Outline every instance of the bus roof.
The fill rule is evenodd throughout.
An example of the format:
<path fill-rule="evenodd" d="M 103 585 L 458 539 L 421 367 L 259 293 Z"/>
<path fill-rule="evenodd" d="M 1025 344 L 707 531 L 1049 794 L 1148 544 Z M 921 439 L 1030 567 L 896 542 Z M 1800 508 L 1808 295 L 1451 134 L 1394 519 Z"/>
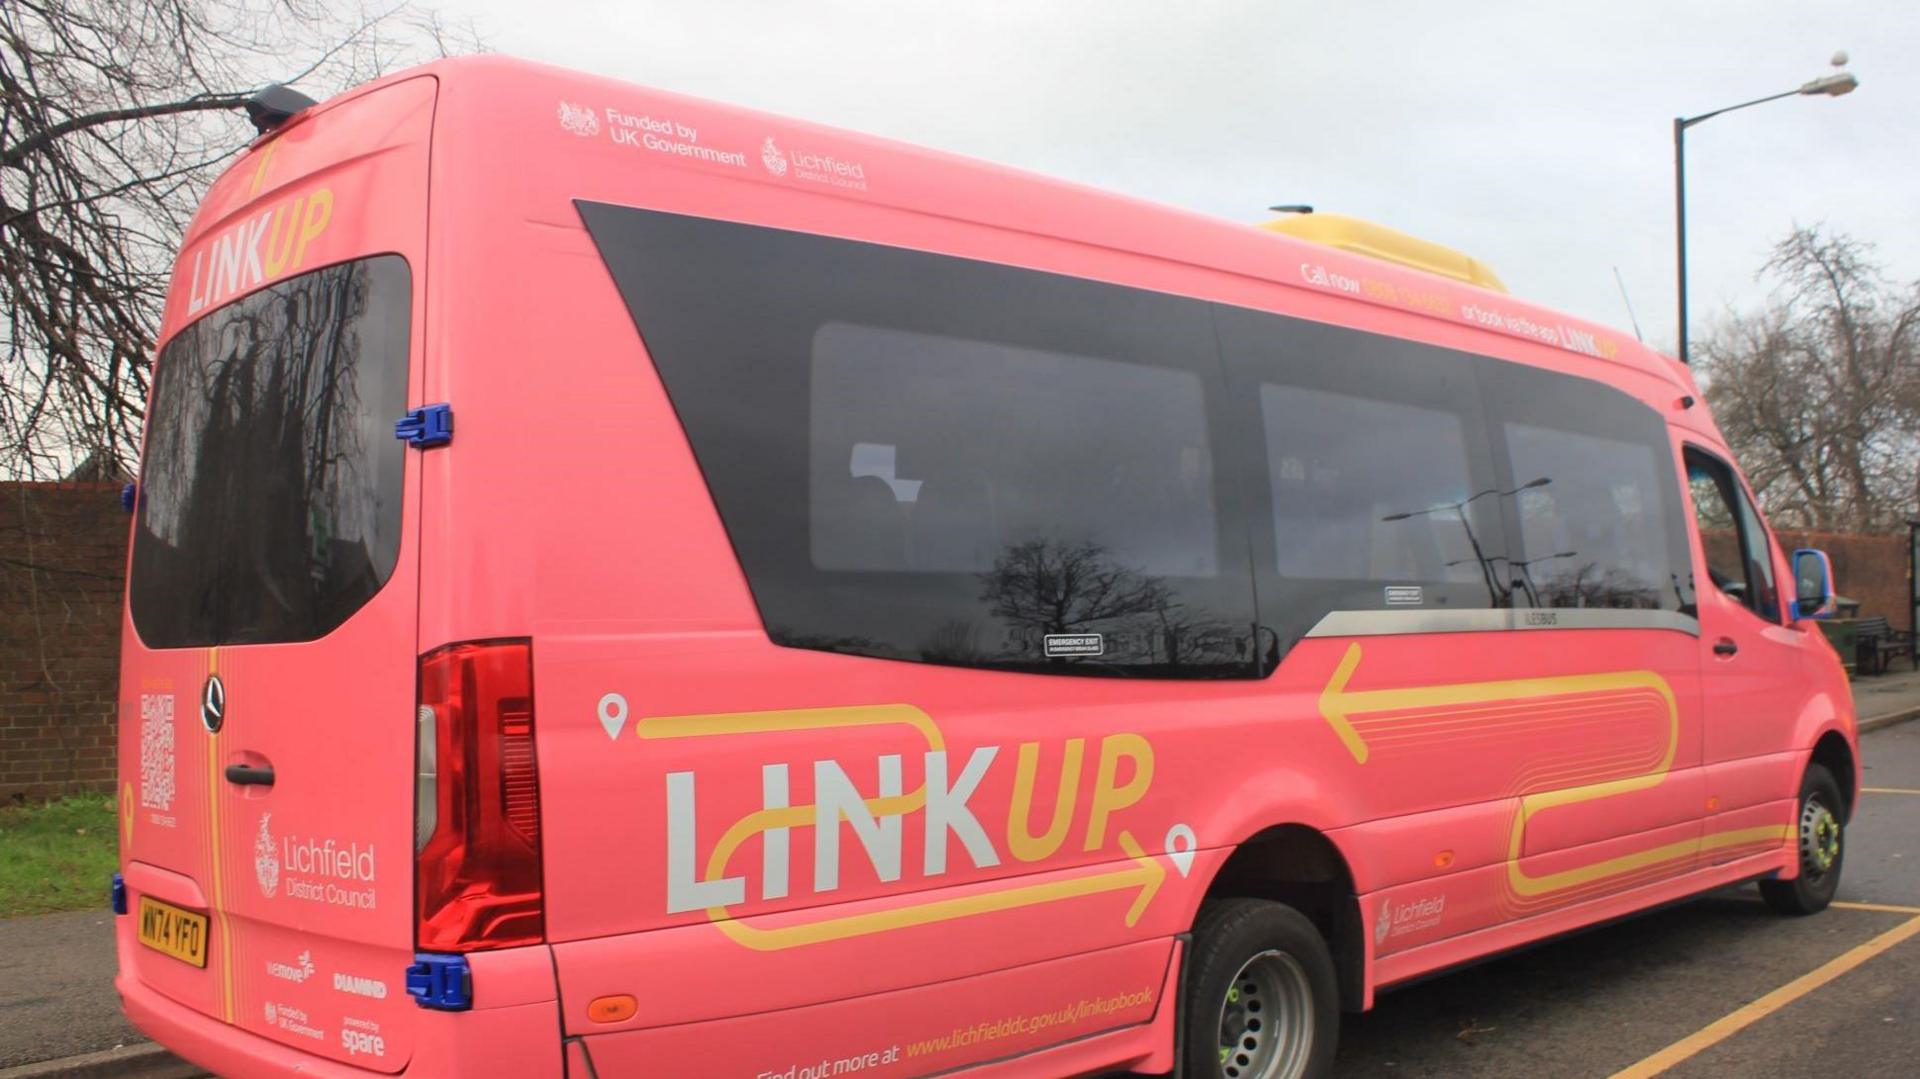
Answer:
<path fill-rule="evenodd" d="M 1239 223 L 981 160 L 519 59 L 487 55 L 445 59 L 391 75 L 301 112 L 283 127 L 257 141 L 249 155 L 324 115 L 340 102 L 388 82 L 431 73 L 441 84 L 441 110 L 472 111 L 499 146 L 523 146 L 521 138 L 609 138 L 658 151 L 645 156 L 657 164 L 707 170 L 737 181 L 792 185 L 800 179 L 818 194 L 1053 238 L 1233 274 L 1482 331 L 1554 350 L 1576 371 L 1590 361 L 1626 366 L 1689 393 L 1696 391 L 1685 367 L 1616 330 L 1494 291 L 1500 281 L 1482 264 L 1435 244 L 1432 249 L 1468 264 L 1428 273 L 1350 250 L 1354 244 Z M 228 173 L 248 168 L 245 156 Z"/>

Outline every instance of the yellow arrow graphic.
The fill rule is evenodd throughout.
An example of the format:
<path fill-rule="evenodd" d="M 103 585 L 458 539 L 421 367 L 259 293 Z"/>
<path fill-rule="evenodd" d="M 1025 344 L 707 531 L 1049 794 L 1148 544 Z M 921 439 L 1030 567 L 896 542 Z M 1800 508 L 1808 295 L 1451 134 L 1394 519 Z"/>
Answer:
<path fill-rule="evenodd" d="M 867 913 L 827 918 L 788 926 L 761 928 L 740 919 L 727 918 L 722 907 L 708 910 L 709 917 L 735 942 L 756 950 L 782 950 L 1109 892 L 1138 889 L 1124 920 L 1128 928 L 1136 925 L 1165 879 L 1166 872 L 1157 859 L 1147 855 L 1128 831 L 1118 834 L 1119 845 L 1134 864 L 1125 867 L 1077 877 L 916 904 Z"/>
<path fill-rule="evenodd" d="M 1768 826 L 1720 831 L 1619 856 L 1537 877 L 1528 875 L 1519 867 L 1526 827 L 1534 815 L 1545 810 L 1648 790 L 1662 783 L 1672 768 L 1679 746 L 1680 722 L 1676 699 L 1668 682 L 1653 670 L 1634 670 L 1358 691 L 1346 689 L 1363 657 L 1360 643 L 1350 644 L 1319 697 L 1320 713 L 1358 764 L 1367 764 L 1370 754 L 1368 745 L 1349 717 L 1370 713 L 1403 712 L 1409 724 L 1429 718 L 1425 713 L 1451 708 L 1528 699 L 1545 699 L 1636 690 L 1654 692 L 1664 704 L 1668 731 L 1667 745 L 1657 764 L 1642 774 L 1523 795 L 1509 837 L 1508 886 L 1516 896 L 1533 897 L 1574 888 L 1597 880 L 1722 848 L 1791 838 L 1792 827 Z"/>
<path fill-rule="evenodd" d="M 1379 690 L 1350 691 L 1346 688 L 1362 658 L 1361 644 L 1353 642 L 1340 660 L 1318 700 L 1320 712 L 1357 763 L 1366 764 L 1370 748 L 1348 717 L 1358 714 L 1439 709 L 1461 706 L 1636 689 L 1656 691 L 1666 702 L 1673 734 L 1666 755 L 1658 771 L 1664 773 L 1671 764 L 1678 737 L 1678 715 L 1671 689 L 1663 677 L 1648 669 L 1478 682 L 1452 683 Z"/>
<path fill-rule="evenodd" d="M 118 807 L 121 823 L 123 853 L 130 845 L 134 820 L 133 787 L 130 781 L 124 783 L 120 794 Z"/>
<path fill-rule="evenodd" d="M 1165 869 L 1125 830 L 1116 838 L 1133 865 L 1077 877 L 789 925 L 762 928 L 729 916 L 724 907 L 708 908 L 707 915 L 730 939 L 755 950 L 780 950 L 1108 892 L 1138 889 L 1124 921 L 1129 928 L 1137 923 L 1165 879 Z M 946 748 L 940 729 L 924 711 L 906 703 L 849 707 L 648 718 L 636 723 L 636 735 L 647 740 L 799 731 L 816 729 L 900 725 L 917 731 L 932 751 Z M 751 811 L 724 832 L 707 861 L 707 879 L 723 877 L 731 857 L 748 838 L 774 828 L 807 826 L 815 823 L 815 806 L 802 805 Z M 907 814 L 925 807 L 925 785 L 903 794 L 865 799 L 866 806 L 875 817 Z"/>

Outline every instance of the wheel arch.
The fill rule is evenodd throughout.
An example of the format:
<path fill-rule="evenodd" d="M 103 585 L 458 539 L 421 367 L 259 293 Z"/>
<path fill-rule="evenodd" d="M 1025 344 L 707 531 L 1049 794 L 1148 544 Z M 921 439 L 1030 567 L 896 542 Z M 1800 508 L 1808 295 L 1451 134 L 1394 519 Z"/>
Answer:
<path fill-rule="evenodd" d="M 1859 793 L 1858 765 L 1854 750 L 1847 738 L 1837 730 L 1829 729 L 1820 735 L 1811 751 L 1809 763 L 1822 765 L 1832 774 L 1840 786 L 1843 802 L 1843 820 L 1850 822 L 1855 811 Z"/>
<path fill-rule="evenodd" d="M 1336 843 L 1324 832 L 1303 823 L 1269 825 L 1238 843 L 1207 884 L 1200 902 L 1229 897 L 1268 899 L 1289 905 L 1308 918 L 1320 931 L 1333 958 L 1343 1011 L 1362 1011 L 1366 1005 L 1367 953 L 1364 927 L 1350 862 Z"/>

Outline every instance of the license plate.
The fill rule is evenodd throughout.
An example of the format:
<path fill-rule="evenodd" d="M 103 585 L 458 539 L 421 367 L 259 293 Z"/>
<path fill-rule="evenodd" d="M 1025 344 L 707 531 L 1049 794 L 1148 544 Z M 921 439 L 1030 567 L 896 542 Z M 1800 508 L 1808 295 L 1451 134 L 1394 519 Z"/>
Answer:
<path fill-rule="evenodd" d="M 208 919 L 206 915 L 186 910 L 142 896 L 139 901 L 139 916 L 138 935 L 140 942 L 165 954 L 204 969 L 207 961 Z"/>

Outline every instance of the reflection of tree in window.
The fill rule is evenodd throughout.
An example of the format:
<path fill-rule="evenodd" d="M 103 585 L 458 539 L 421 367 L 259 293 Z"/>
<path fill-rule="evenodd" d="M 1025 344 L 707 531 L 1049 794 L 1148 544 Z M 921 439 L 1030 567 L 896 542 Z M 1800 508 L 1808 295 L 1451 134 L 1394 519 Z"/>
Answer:
<path fill-rule="evenodd" d="M 244 297 L 188 326 L 169 343 L 158 363 L 154 421 L 144 474 L 145 506 L 135 544 L 133 597 L 136 623 L 178 644 L 307 639 L 331 629 L 380 588 L 397 552 L 401 458 L 389 426 L 405 406 L 408 287 L 405 265 L 398 257 L 388 256 L 314 271 Z"/>
<path fill-rule="evenodd" d="M 1116 640 L 1122 650 L 1170 667 L 1241 657 L 1245 644 L 1233 628 L 1185 605 L 1165 580 L 1115 562 L 1100 544 L 1032 540 L 1007 546 L 995 560 L 992 570 L 980 575 L 982 600 L 990 605 L 990 613 L 1005 624 L 1011 650 L 1039 657 L 1045 635 L 1099 632 Z"/>

